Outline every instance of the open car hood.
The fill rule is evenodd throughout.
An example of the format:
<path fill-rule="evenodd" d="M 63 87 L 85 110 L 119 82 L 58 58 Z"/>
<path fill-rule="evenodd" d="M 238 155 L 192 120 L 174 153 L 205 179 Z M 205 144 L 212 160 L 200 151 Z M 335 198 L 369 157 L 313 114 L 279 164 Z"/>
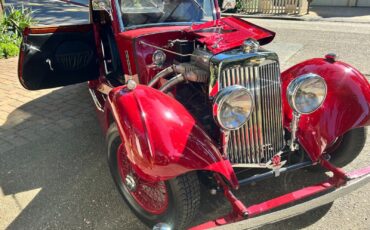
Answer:
<path fill-rule="evenodd" d="M 271 42 L 275 38 L 275 33 L 251 23 L 235 17 L 227 17 L 202 24 L 198 25 L 194 25 L 185 30 L 188 32 L 194 34 L 194 36 L 198 38 L 198 41 L 206 45 L 209 50 L 215 54 L 216 54 L 241 46 L 245 40 L 249 38 L 253 38 L 259 41 L 261 45 L 265 45 Z"/>

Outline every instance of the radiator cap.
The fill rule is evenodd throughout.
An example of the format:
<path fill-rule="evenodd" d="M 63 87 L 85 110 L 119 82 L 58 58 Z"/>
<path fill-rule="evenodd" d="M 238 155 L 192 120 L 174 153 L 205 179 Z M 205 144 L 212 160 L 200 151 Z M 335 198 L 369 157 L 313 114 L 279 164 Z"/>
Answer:
<path fill-rule="evenodd" d="M 245 40 L 242 46 L 244 53 L 253 53 L 257 52 L 260 47 L 260 44 L 256 39 L 250 38 L 246 40 Z"/>

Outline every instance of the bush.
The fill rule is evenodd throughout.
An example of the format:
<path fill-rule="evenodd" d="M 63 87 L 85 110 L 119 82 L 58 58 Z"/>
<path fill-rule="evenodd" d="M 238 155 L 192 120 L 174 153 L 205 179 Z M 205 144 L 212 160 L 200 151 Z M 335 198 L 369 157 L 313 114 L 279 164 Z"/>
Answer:
<path fill-rule="evenodd" d="M 0 58 L 7 58 L 17 56 L 19 52 L 19 48 L 22 38 L 22 33 L 25 28 L 31 26 L 37 22 L 32 18 L 32 13 L 35 12 L 22 6 L 19 10 L 11 6 L 6 10 L 4 17 L 0 20 Z"/>
<path fill-rule="evenodd" d="M 35 21 L 31 15 L 35 12 L 30 9 L 26 8 L 22 5 L 21 9 L 17 9 L 13 6 L 10 6 L 7 10 L 5 14 L 5 16 L 2 20 L 1 24 L 9 31 L 13 32 L 19 35 L 21 35 L 24 29 L 35 23 Z"/>
<path fill-rule="evenodd" d="M 19 46 L 11 43 L 0 43 L 0 56 L 7 58 L 17 56 L 19 53 Z"/>

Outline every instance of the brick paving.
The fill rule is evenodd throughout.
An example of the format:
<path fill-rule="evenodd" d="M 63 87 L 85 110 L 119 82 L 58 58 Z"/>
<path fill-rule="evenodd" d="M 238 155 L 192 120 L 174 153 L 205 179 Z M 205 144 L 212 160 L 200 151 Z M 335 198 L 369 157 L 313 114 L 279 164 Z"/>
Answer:
<path fill-rule="evenodd" d="M 80 84 L 61 88 L 36 91 L 29 91 L 24 89 L 20 84 L 17 78 L 17 57 L 12 59 L 0 60 L 0 152 L 4 152 L 16 147 L 35 141 L 42 137 L 64 132 L 82 121 L 91 120 L 95 116 L 94 112 L 94 108 L 88 92 L 86 84 Z"/>

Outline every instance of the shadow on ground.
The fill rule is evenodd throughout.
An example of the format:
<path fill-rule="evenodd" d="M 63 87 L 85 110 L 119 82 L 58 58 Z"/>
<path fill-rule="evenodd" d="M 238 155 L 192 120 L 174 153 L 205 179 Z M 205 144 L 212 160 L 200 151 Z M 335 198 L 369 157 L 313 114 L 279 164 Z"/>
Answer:
<path fill-rule="evenodd" d="M 93 228 L 100 229 L 143 229 L 142 225 L 131 213 L 124 203 L 116 190 L 108 169 L 106 158 L 105 139 L 98 122 L 86 85 L 85 84 L 74 87 L 65 87 L 23 105 L 9 115 L 7 121 L 0 129 L 0 136 L 14 135 L 15 129 L 18 136 L 31 129 L 36 139 L 5 152 L 0 150 L 0 186 L 6 196 L 41 188 L 38 194 L 10 225 L 8 229 L 65 229 Z M 16 119 L 20 113 L 27 116 L 22 120 Z M 54 100 L 55 104 L 50 105 L 46 108 L 45 103 Z M 47 115 L 55 111 L 54 117 Z M 73 97 L 77 104 L 73 106 Z M 63 116 L 69 118 L 63 120 Z"/>
<path fill-rule="evenodd" d="M 85 85 L 74 87 L 65 87 L 25 104 L 10 114 L 6 123 L 1 129 L 1 135 L 12 135 L 15 129 L 19 130 L 19 135 L 24 130 L 32 129 L 38 135 L 37 139 L 8 151 L 0 153 L 0 185 L 5 195 L 9 195 L 40 188 L 40 192 L 10 225 L 8 229 L 23 229 L 26 225 L 28 229 L 91 229 L 141 229 L 145 228 L 132 214 L 119 195 L 110 176 L 106 160 L 105 141 Z M 248 204 L 254 204 L 298 188 L 321 181 L 326 175 L 314 176 L 309 172 L 301 171 L 296 174 L 291 174 L 246 187 L 236 193 Z M 227 213 L 230 207 L 221 195 L 209 196 L 207 191 L 203 189 L 203 200 L 200 214 L 195 225 Z M 296 229 L 308 226 L 320 219 L 331 207 L 327 206 L 297 217 L 269 226 L 262 229 Z M 49 125 L 58 124 L 58 120 L 74 112 L 78 114 L 67 123 L 63 122 L 59 129 Z M 28 118 L 18 122 L 12 118 L 18 113 L 28 113 Z M 43 110 L 46 101 L 58 101 L 47 110 Z M 55 118 L 46 116 L 53 111 L 59 111 L 60 117 Z M 77 105 L 70 104 L 75 100 Z M 69 124 L 67 128 L 62 124 Z M 65 105 L 68 109 L 62 110 Z"/>
<path fill-rule="evenodd" d="M 242 187 L 235 195 L 243 201 L 246 206 L 257 204 L 295 190 L 324 181 L 329 177 L 325 174 L 315 173 L 305 170 L 301 170 L 293 173 L 282 175 L 278 178 L 269 179 L 250 186 Z M 329 210 L 332 204 L 330 204 L 296 217 L 265 226 L 258 229 L 265 230 L 270 230 L 282 229 L 280 230 L 300 229 L 311 225 L 322 218 Z M 201 219 L 197 220 L 195 224 L 199 224 L 226 214 L 231 210 L 231 206 L 226 201 L 222 194 L 218 194 L 215 196 L 211 196 L 205 189 L 202 194 L 202 198 Z"/>

